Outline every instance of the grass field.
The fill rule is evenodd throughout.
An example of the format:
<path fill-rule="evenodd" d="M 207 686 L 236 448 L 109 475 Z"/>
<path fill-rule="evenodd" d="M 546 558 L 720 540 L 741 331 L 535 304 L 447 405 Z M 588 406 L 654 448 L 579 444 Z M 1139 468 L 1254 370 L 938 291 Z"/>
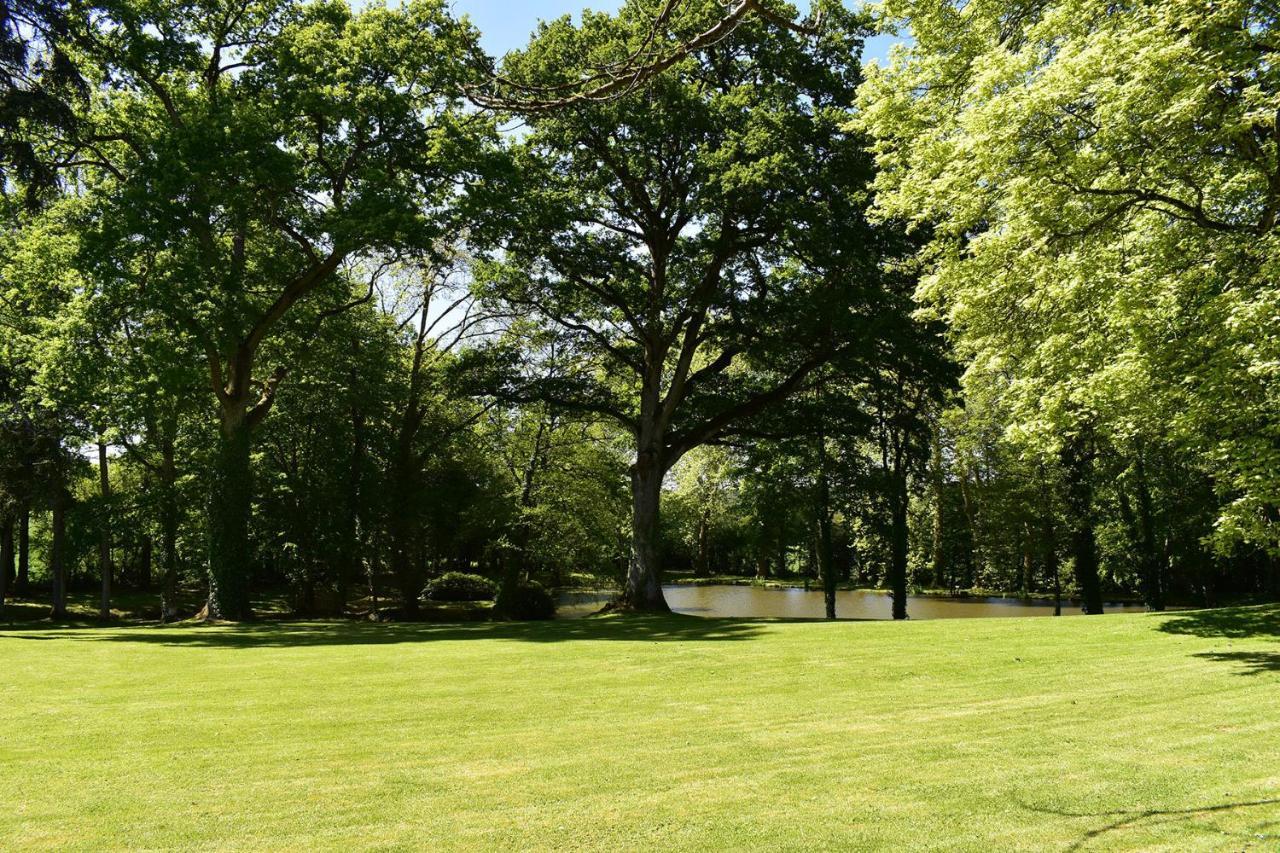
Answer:
<path fill-rule="evenodd" d="M 0 848 L 412 849 L 775 849 L 1057 849 L 1280 850 L 1280 607 L 1166 615 L 880 623 L 788 623 L 616 617 L 539 624 L 389 625 L 328 623 L 111 629 L 17 626 L 0 634 Z"/>

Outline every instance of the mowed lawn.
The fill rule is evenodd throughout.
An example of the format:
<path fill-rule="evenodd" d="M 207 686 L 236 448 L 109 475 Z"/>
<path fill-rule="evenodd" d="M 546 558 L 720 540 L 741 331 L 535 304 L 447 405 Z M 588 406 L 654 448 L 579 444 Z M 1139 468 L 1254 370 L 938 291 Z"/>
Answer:
<path fill-rule="evenodd" d="M 1180 614 L 884 623 L 790 623 L 618 617 L 519 625 L 258 624 L 244 627 L 10 628 L 0 639 L 0 848 L 411 849 L 1055 849 L 1280 850 L 1280 607 Z"/>

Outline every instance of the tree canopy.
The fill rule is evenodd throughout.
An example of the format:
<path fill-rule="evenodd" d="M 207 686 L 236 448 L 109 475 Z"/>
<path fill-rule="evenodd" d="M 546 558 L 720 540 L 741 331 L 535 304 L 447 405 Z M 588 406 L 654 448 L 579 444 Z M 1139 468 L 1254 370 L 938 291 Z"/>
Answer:
<path fill-rule="evenodd" d="M 911 29 L 914 46 L 897 49 L 886 67 L 873 67 L 860 95 L 857 126 L 876 136 L 878 210 L 929 230 L 920 296 L 949 321 L 973 372 L 1009 375 L 1010 428 L 1047 448 L 1090 430 L 1123 447 L 1161 442 L 1196 456 L 1225 501 L 1214 527 L 1224 548 L 1237 541 L 1276 550 L 1280 449 L 1276 269 L 1280 163 L 1274 8 L 1253 2 L 1112 5 L 1092 2 L 934 4 L 890 1 L 878 7 L 885 26 Z"/>

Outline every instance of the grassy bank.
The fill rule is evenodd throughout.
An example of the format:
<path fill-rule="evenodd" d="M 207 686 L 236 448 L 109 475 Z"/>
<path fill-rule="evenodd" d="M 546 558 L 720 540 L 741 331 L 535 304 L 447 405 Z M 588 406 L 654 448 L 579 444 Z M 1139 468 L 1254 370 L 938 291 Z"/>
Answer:
<path fill-rule="evenodd" d="M 1 631 L 0 834 L 6 849 L 239 848 L 770 848 L 1277 849 L 1280 837 L 1280 607 L 1148 616 L 873 623 L 791 623 L 619 617 L 535 624 L 430 625 L 329 623 L 110 629 L 23 626 Z"/>

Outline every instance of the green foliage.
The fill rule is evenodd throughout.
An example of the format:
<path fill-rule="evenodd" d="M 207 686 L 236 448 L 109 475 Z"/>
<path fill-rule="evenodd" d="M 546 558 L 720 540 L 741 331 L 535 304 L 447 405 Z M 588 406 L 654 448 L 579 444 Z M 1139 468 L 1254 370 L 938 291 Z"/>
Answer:
<path fill-rule="evenodd" d="M 931 235 L 920 296 L 950 322 L 975 384 L 1006 375 L 1010 438 L 1047 459 L 1086 432 L 1127 452 L 1141 444 L 1162 444 L 1189 456 L 1217 488 L 1222 506 L 1214 527 L 1224 551 L 1237 541 L 1275 550 L 1280 461 L 1275 278 L 1277 189 L 1275 117 L 1280 109 L 1280 83 L 1268 44 L 1275 11 L 1245 0 L 1223 4 L 1185 2 L 1117 7 L 1093 0 L 1057 0 L 1023 8 L 997 2 L 956 4 L 891 0 L 877 7 L 886 27 L 909 27 L 915 44 L 897 49 L 886 68 L 873 67 L 860 94 L 857 126 L 877 137 L 877 203 L 882 215 L 914 222 Z"/>
<path fill-rule="evenodd" d="M 511 619 L 524 621 L 553 619 L 556 611 L 556 600 L 547 589 L 535 581 L 521 581 L 514 587 L 506 608 L 506 615 Z"/>
<path fill-rule="evenodd" d="M 447 572 L 427 583 L 425 595 L 427 599 L 434 601 L 492 601 L 496 593 L 496 586 L 494 582 L 482 576 L 460 572 Z"/>

